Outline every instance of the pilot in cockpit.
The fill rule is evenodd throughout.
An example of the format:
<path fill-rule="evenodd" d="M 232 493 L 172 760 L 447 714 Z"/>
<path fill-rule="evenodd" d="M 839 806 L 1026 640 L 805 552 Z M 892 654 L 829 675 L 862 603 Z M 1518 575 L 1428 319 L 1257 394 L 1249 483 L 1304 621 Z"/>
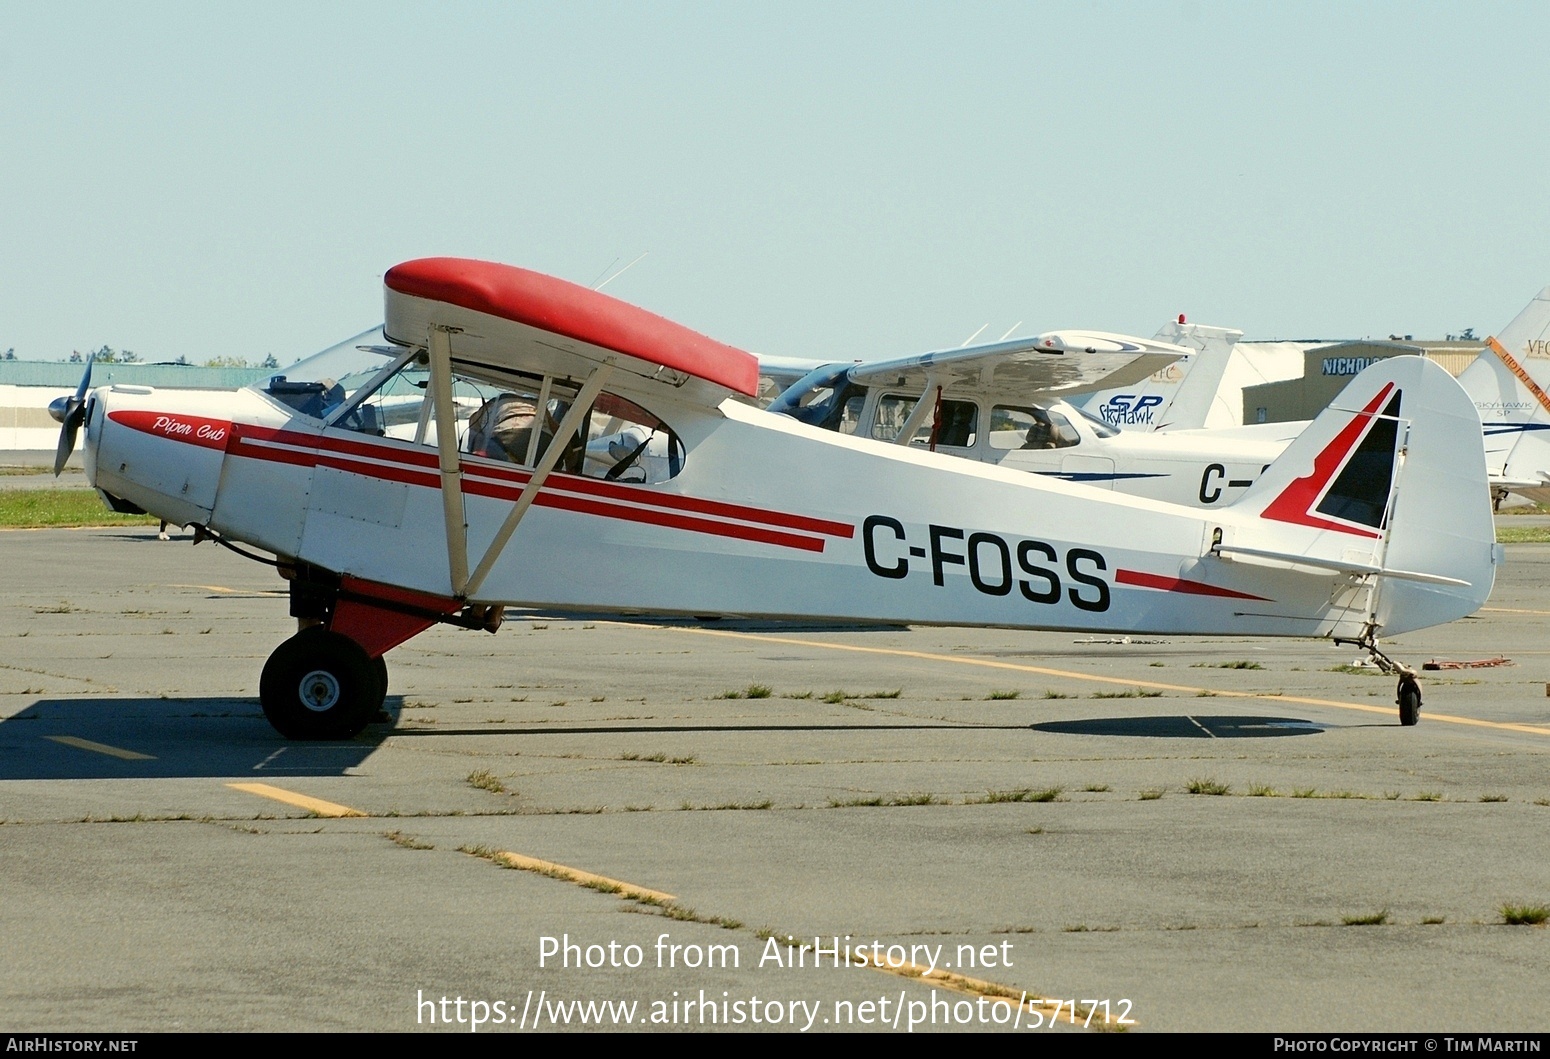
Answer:
<path fill-rule="evenodd" d="M 1029 409 L 1034 419 L 1028 429 L 1022 449 L 1051 449 L 1057 447 L 1052 428 L 1047 416 L 1038 408 Z"/>
<path fill-rule="evenodd" d="M 532 401 L 514 393 L 504 392 L 488 400 L 468 419 L 467 450 L 471 453 L 499 460 L 521 464 L 526 462 L 536 415 L 536 407 Z"/>

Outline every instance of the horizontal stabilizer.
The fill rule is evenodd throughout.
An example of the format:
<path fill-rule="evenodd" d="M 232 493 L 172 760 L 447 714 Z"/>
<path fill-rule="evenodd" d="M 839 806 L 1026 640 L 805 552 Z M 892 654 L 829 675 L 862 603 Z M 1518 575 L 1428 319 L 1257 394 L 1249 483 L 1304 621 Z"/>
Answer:
<path fill-rule="evenodd" d="M 1421 572 L 1401 570 L 1347 560 L 1335 560 L 1314 556 L 1255 548 L 1223 545 L 1213 549 L 1214 553 L 1229 560 L 1239 557 L 1246 557 L 1272 560 L 1294 566 L 1306 566 L 1320 569 L 1359 574 L 1369 574 L 1428 583 L 1467 586 L 1469 582 L 1455 578 Z"/>

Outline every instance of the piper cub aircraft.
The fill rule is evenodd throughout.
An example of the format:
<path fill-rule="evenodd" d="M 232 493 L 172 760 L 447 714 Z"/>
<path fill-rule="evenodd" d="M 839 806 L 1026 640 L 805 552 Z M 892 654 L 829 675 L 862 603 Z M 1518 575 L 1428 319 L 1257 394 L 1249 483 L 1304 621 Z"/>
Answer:
<path fill-rule="evenodd" d="M 1400 721 L 1415 724 L 1422 701 L 1414 673 L 1381 653 L 1377 639 L 1472 614 L 1489 595 L 1497 560 L 1477 415 L 1448 374 L 1418 357 L 1385 362 L 1366 372 L 1343 405 L 1329 409 L 1232 505 L 1209 512 L 1116 495 L 936 453 L 817 428 L 734 401 L 757 386 L 756 358 L 635 307 L 562 280 L 499 264 L 437 257 L 403 263 L 385 274 L 386 336 L 340 345 L 246 390 L 217 395 L 116 385 L 81 391 L 59 403 L 65 457 L 85 423 L 87 475 L 111 505 L 198 526 L 204 537 L 272 552 L 302 628 L 269 656 L 258 684 L 263 710 L 278 732 L 295 739 L 350 738 L 378 713 L 387 689 L 384 654 L 437 622 L 495 630 L 506 605 L 1064 630 L 1330 637 L 1359 644 L 1399 677 Z"/>
<path fill-rule="evenodd" d="M 793 384 L 768 409 L 811 425 L 905 447 L 949 454 L 1005 468 L 1189 506 L 1219 507 L 1236 501 L 1306 425 L 1273 424 L 1203 430 L 1204 425 L 1239 331 L 1186 324 L 1182 319 L 1159 332 L 1189 345 L 1101 332 L 1058 331 L 986 346 L 934 352 L 885 361 L 824 365 Z M 1135 385 L 1183 364 L 1187 368 L 1180 381 L 1166 386 Z M 1062 399 L 1092 393 L 1101 416 Z"/>

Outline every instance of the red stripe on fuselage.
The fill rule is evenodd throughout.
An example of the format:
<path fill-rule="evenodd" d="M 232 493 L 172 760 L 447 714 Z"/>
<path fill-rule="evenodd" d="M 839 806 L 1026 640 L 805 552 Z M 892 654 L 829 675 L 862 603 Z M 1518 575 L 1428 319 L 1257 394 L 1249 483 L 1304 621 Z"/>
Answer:
<path fill-rule="evenodd" d="M 791 529 L 851 539 L 854 525 L 674 494 L 643 494 L 631 488 L 557 472 L 549 478 L 533 504 L 539 506 L 817 552 L 823 551 L 826 541 Z M 302 466 L 323 466 L 368 477 L 430 488 L 441 487 L 436 453 L 323 435 L 237 424 L 233 429 L 228 454 Z M 463 493 L 515 502 L 532 475 L 528 472 L 465 456 L 461 461 Z M 751 526 L 719 521 L 717 517 L 760 524 Z"/>
<path fill-rule="evenodd" d="M 1187 594 L 1260 601 L 1268 601 L 1266 597 L 1261 597 L 1199 582 L 1123 569 L 1115 569 L 1115 583 Z"/>

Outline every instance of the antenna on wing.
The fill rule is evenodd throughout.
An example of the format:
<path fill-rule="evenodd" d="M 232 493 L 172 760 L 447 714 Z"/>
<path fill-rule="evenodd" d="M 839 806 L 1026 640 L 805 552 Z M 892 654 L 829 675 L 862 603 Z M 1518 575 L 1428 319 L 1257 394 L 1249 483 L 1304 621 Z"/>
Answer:
<path fill-rule="evenodd" d="M 983 325 L 972 334 L 961 344 L 959 348 L 964 348 L 969 346 L 974 340 L 976 338 L 988 327 L 988 322 Z"/>
<path fill-rule="evenodd" d="M 627 271 L 647 255 L 650 251 L 643 251 L 639 256 L 601 282 L 596 284 L 592 289 L 599 292 L 602 288 Z"/>
<path fill-rule="evenodd" d="M 1004 341 L 1010 337 L 1021 325 L 1024 322 L 1020 320 L 1007 330 L 997 341 Z"/>

